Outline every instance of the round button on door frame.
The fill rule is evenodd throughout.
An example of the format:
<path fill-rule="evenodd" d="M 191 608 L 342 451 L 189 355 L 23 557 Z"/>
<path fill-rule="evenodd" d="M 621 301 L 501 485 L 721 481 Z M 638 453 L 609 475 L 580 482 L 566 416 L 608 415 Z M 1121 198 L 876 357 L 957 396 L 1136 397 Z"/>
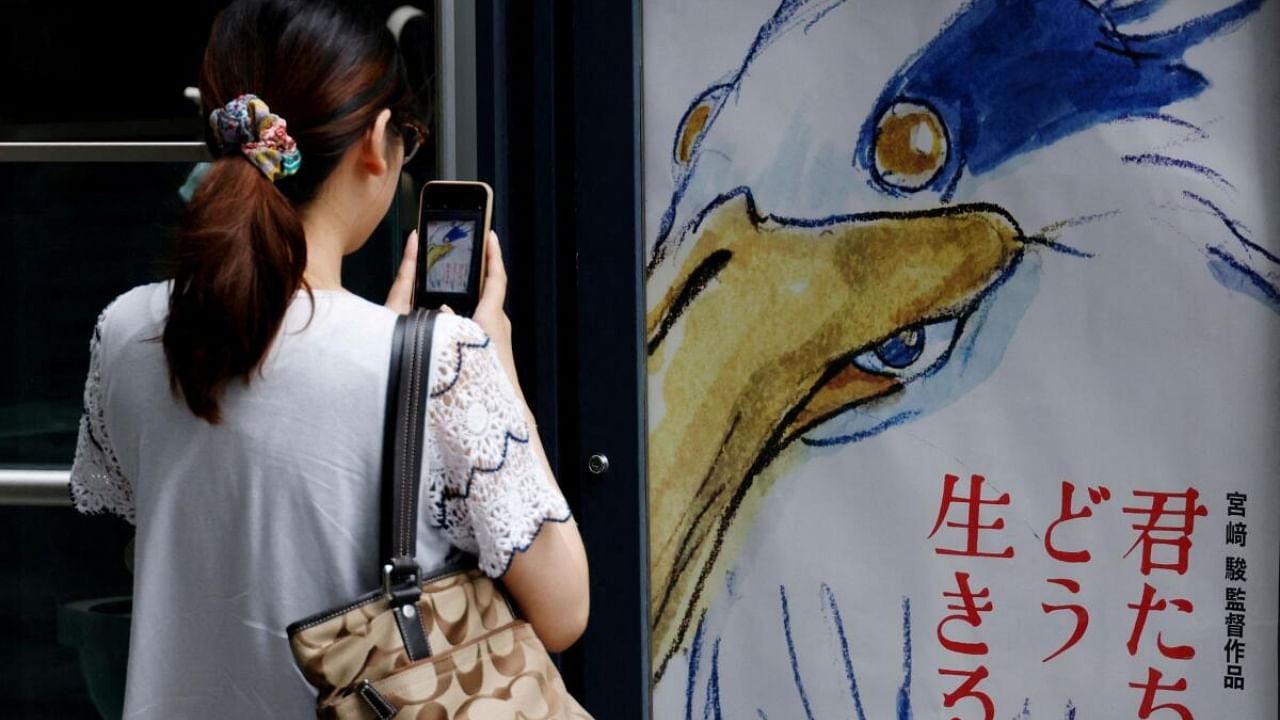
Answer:
<path fill-rule="evenodd" d="M 603 474 L 609 470 L 609 460 L 603 453 L 597 453 L 590 456 L 587 463 L 587 468 L 592 474 L 599 475 Z"/>

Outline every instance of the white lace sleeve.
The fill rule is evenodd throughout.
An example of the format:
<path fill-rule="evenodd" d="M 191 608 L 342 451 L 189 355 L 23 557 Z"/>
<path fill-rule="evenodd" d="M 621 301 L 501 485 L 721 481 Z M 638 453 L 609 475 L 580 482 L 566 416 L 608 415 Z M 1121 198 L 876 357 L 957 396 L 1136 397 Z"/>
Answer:
<path fill-rule="evenodd" d="M 433 514 L 432 520 L 457 548 L 478 555 L 480 569 L 493 578 L 506 573 L 514 553 L 528 549 L 545 521 L 564 522 L 572 517 L 562 493 L 544 473 L 532 448 L 523 410 L 487 336 L 474 321 L 450 317 L 438 324 L 433 346 L 433 379 L 428 407 L 428 428 L 431 433 L 430 463 L 424 503 Z"/>
<path fill-rule="evenodd" d="M 76 510 L 85 514 L 114 513 L 131 523 L 135 523 L 135 509 L 132 485 L 125 476 L 109 439 L 105 422 L 102 380 L 102 335 L 106 310 L 98 318 L 90 344 L 90 364 L 83 397 L 84 408 L 80 423 L 76 453 L 70 476 L 70 495 Z"/>

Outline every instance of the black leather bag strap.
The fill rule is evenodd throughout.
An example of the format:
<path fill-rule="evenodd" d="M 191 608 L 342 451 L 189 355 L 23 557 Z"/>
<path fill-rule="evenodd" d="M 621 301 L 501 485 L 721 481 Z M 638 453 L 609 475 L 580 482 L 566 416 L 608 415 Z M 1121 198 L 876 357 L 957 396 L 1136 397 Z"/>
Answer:
<path fill-rule="evenodd" d="M 416 601 L 420 593 L 419 581 L 420 571 L 415 558 L 420 479 L 423 465 L 423 442 L 429 393 L 428 380 L 436 311 L 416 310 L 397 319 L 393 339 L 388 381 L 387 406 L 384 428 L 382 479 L 380 556 L 383 587 L 395 605 Z"/>
<path fill-rule="evenodd" d="M 395 432 L 398 407 L 402 358 L 407 320 L 407 316 L 399 316 L 395 323 L 391 346 L 384 416 L 382 458 L 380 487 L 381 489 L 379 519 L 380 519 L 378 576 L 381 577 L 383 563 L 395 555 L 392 540 L 393 532 L 387 520 L 392 517 L 393 496 L 390 490 L 394 485 L 393 470 L 394 464 L 392 460 L 395 452 Z"/>

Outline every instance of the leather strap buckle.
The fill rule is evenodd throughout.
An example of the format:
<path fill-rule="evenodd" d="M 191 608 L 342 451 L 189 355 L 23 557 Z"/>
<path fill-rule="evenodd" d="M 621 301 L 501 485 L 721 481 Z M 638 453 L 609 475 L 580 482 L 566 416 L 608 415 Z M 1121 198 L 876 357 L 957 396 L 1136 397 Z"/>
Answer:
<path fill-rule="evenodd" d="M 382 567 L 382 588 L 384 596 L 395 605 L 400 605 L 416 601 L 421 597 L 420 576 L 420 570 L 416 564 L 412 564 L 410 567 L 398 570 L 395 565 L 388 563 Z"/>

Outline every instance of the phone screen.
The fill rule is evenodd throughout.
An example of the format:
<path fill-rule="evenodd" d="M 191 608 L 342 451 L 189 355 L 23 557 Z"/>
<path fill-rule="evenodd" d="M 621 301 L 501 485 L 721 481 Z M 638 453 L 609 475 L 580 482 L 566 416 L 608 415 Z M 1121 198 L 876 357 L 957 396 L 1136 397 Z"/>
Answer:
<path fill-rule="evenodd" d="M 419 249 L 415 280 L 415 307 L 438 307 L 445 303 L 460 315 L 468 316 L 473 313 L 478 303 L 483 277 L 485 238 L 491 215 L 492 191 L 484 183 L 457 181 L 434 181 L 423 187 L 419 220 Z"/>
<path fill-rule="evenodd" d="M 470 280 L 473 254 L 478 247 L 477 234 L 477 222 L 473 220 L 443 219 L 426 221 L 425 249 L 427 254 L 426 290 L 430 292 L 463 294 L 470 291 Z"/>

